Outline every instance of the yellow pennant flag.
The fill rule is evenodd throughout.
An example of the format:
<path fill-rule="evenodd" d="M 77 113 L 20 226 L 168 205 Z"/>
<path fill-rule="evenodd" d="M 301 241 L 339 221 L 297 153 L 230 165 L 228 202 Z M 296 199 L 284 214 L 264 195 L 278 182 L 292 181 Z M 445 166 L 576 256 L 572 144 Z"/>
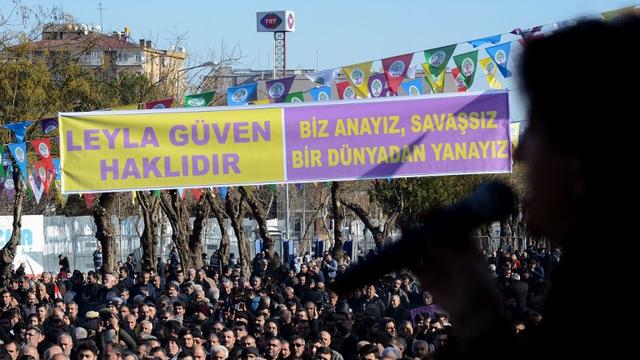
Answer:
<path fill-rule="evenodd" d="M 502 89 L 502 85 L 496 77 L 498 71 L 497 66 L 494 61 L 490 58 L 480 59 L 480 63 L 484 71 L 485 76 L 490 87 L 496 89 Z"/>
<path fill-rule="evenodd" d="M 136 191 L 133 191 L 131 192 L 132 196 L 132 202 L 134 206 L 136 203 L 137 194 Z"/>
<path fill-rule="evenodd" d="M 371 71 L 372 61 L 366 62 L 343 67 L 344 72 L 347 79 L 350 84 L 355 88 L 357 97 L 362 98 L 368 97 L 368 82 Z"/>
<path fill-rule="evenodd" d="M 431 73 L 428 63 L 423 63 L 422 66 L 425 72 L 425 79 L 430 87 L 433 93 L 444 93 L 444 83 L 446 71 L 446 68 L 443 68 L 440 73 L 436 76 Z"/>
<path fill-rule="evenodd" d="M 135 110 L 139 109 L 139 104 L 130 104 L 128 105 L 124 105 L 110 108 L 112 109 L 110 110 Z"/>

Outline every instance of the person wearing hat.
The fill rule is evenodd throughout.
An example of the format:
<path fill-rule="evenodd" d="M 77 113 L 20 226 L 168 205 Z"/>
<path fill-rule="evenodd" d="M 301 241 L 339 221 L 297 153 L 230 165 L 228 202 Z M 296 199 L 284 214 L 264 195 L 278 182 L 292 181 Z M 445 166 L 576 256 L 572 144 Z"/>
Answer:
<path fill-rule="evenodd" d="M 260 353 L 256 347 L 245 347 L 242 351 L 240 356 L 241 360 L 255 360 L 255 359 L 260 357 Z"/>
<path fill-rule="evenodd" d="M 181 351 L 182 351 L 179 340 L 177 336 L 167 336 L 164 342 L 164 347 L 170 360 L 177 360 Z"/>

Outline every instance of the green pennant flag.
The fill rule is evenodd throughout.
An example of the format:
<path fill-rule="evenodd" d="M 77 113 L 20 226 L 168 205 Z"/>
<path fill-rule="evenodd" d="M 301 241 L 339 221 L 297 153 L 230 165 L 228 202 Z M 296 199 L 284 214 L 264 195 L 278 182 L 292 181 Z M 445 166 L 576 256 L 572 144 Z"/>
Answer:
<path fill-rule="evenodd" d="M 476 71 L 477 66 L 477 62 L 478 50 L 470 52 L 461 54 L 454 56 L 454 61 L 460 72 L 464 77 L 464 81 L 468 89 L 470 89 L 473 83 L 474 78 Z"/>
<path fill-rule="evenodd" d="M 446 67 L 456 48 L 457 44 L 441 47 L 424 51 L 425 58 L 431 74 L 436 76 L 442 72 Z"/>
<path fill-rule="evenodd" d="M 215 92 L 211 91 L 213 92 L 208 92 L 197 94 L 188 95 L 184 97 L 184 108 L 193 107 L 207 107 L 212 100 L 214 96 Z"/>
<path fill-rule="evenodd" d="M 302 92 L 295 92 L 293 93 L 289 93 L 286 97 L 284 102 L 287 103 L 295 103 L 304 102 L 304 93 Z"/>
<path fill-rule="evenodd" d="M 271 185 L 267 185 L 267 186 L 273 193 L 277 193 L 277 185 L 275 184 L 269 184 Z"/>
<path fill-rule="evenodd" d="M 154 197 L 158 198 L 162 195 L 161 194 L 160 190 L 153 190 L 152 193 Z"/>

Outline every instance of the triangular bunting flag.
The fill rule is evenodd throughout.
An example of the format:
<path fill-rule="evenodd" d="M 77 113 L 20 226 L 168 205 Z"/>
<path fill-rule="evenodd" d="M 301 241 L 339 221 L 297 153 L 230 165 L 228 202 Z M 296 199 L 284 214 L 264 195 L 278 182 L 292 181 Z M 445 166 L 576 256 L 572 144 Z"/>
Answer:
<path fill-rule="evenodd" d="M 267 98 L 266 99 L 256 100 L 252 103 L 255 105 L 262 105 L 269 104 L 271 103 L 271 99 Z"/>
<path fill-rule="evenodd" d="M 52 172 L 46 166 L 43 161 L 37 161 L 33 163 L 35 170 L 35 176 L 41 181 L 44 186 L 44 191 L 47 195 L 49 192 L 49 190 L 52 179 Z"/>
<path fill-rule="evenodd" d="M 137 193 L 136 191 L 132 191 L 131 194 L 132 204 L 135 205 L 136 205 Z"/>
<path fill-rule="evenodd" d="M 196 202 L 199 202 L 202 194 L 202 189 L 196 188 L 192 188 L 194 189 L 190 189 L 193 197 Z"/>
<path fill-rule="evenodd" d="M 43 133 L 46 134 L 55 130 L 58 128 L 58 119 L 55 117 L 51 118 L 50 118 L 39 120 L 39 123 L 41 127 Z"/>
<path fill-rule="evenodd" d="M 272 191 L 275 195 L 277 192 L 277 185 L 275 184 L 271 184 L 267 185 L 268 189 Z"/>
<path fill-rule="evenodd" d="M 214 96 L 215 92 L 211 91 L 212 92 L 208 92 L 197 94 L 188 95 L 184 97 L 184 108 L 193 107 L 204 107 L 209 105 L 212 100 Z"/>
<path fill-rule="evenodd" d="M 346 99 L 348 100 L 357 98 L 356 97 L 356 93 L 353 87 L 348 81 L 343 81 L 345 82 L 336 83 L 336 86 L 338 94 L 339 99 Z"/>
<path fill-rule="evenodd" d="M 468 90 L 466 86 L 465 80 L 463 75 L 459 72 L 458 68 L 457 67 L 452 69 L 452 75 L 456 84 L 458 93 L 459 92 L 464 92 Z"/>
<path fill-rule="evenodd" d="M 229 88 L 227 90 L 227 106 L 233 106 L 246 105 L 252 100 L 256 98 L 257 84 L 256 82 L 251 83 Z"/>
<path fill-rule="evenodd" d="M 425 79 L 430 88 L 433 93 L 443 93 L 444 91 L 446 72 L 446 68 L 439 70 L 435 70 L 440 72 L 437 75 L 430 72 L 430 68 L 427 63 L 423 63 L 422 65 L 425 72 Z"/>
<path fill-rule="evenodd" d="M 85 193 L 81 195 L 88 209 L 91 210 L 93 209 L 93 205 L 96 198 L 96 195 L 91 193 Z"/>
<path fill-rule="evenodd" d="M 12 201 L 14 200 L 16 191 L 15 190 L 15 186 L 13 178 L 13 173 L 12 168 L 10 165 L 7 169 L 5 176 L 4 188 L 6 193 L 9 200 Z"/>
<path fill-rule="evenodd" d="M 397 94 L 397 91 L 405 77 L 410 66 L 413 57 L 413 53 L 409 53 L 407 54 L 401 55 L 384 59 L 382 59 L 382 64 L 383 68 L 387 81 L 389 89 L 395 94 Z"/>
<path fill-rule="evenodd" d="M 28 127 L 32 124 L 32 121 L 25 121 L 21 122 L 12 123 L 6 124 L 2 126 L 10 130 L 14 133 L 16 140 L 18 143 L 22 143 L 26 134 L 26 131 Z"/>
<path fill-rule="evenodd" d="M 228 191 L 228 187 L 226 187 L 222 186 L 217 188 L 220 195 L 222 199 L 226 199 L 227 197 Z"/>
<path fill-rule="evenodd" d="M 50 139 L 48 138 L 41 139 L 35 139 L 31 141 L 32 146 L 39 157 L 48 171 L 54 172 L 54 166 L 52 162 L 51 152 Z"/>
<path fill-rule="evenodd" d="M 335 68 L 333 69 L 323 70 L 315 72 L 305 74 L 306 77 L 311 81 L 321 85 L 331 85 L 331 84 L 339 74 L 339 68 Z"/>
<path fill-rule="evenodd" d="M 366 98 L 368 95 L 368 88 L 367 90 L 369 76 L 370 76 L 372 62 L 371 61 L 343 67 L 344 72 L 348 82 L 349 82 L 355 91 L 357 96 L 361 98 Z"/>
<path fill-rule="evenodd" d="M 176 189 L 178 193 L 180 198 L 184 200 L 186 197 L 186 195 L 184 191 L 184 188 L 178 188 Z"/>
<path fill-rule="evenodd" d="M 425 50 L 424 52 L 426 63 L 432 76 L 438 76 L 442 71 L 446 69 L 448 63 L 456 48 L 457 44 L 446 46 L 433 49 Z"/>
<path fill-rule="evenodd" d="M 313 100 L 313 101 L 318 102 L 330 101 L 331 99 L 331 87 L 329 86 L 320 86 L 322 87 L 318 87 L 310 89 L 310 94 Z"/>
<path fill-rule="evenodd" d="M 502 85 L 496 77 L 497 73 L 498 73 L 497 66 L 491 58 L 480 59 L 480 63 L 483 69 L 487 82 L 491 88 L 496 89 L 502 89 Z"/>
<path fill-rule="evenodd" d="M 300 103 L 304 102 L 304 93 L 302 92 L 295 92 L 287 95 L 284 102 L 287 103 Z"/>
<path fill-rule="evenodd" d="M 372 98 L 385 97 L 388 90 L 387 83 L 387 76 L 383 73 L 377 74 L 369 76 L 368 89 L 369 93 Z"/>
<path fill-rule="evenodd" d="M 12 156 L 16 162 L 20 170 L 23 179 L 25 183 L 28 181 L 27 168 L 27 160 L 26 143 L 15 143 L 13 144 L 7 144 Z"/>
<path fill-rule="evenodd" d="M 465 83 L 468 89 L 472 86 L 474 79 L 476 71 L 477 65 L 477 60 L 478 50 L 477 50 L 461 54 L 454 56 L 454 61 L 459 70 L 464 77 Z"/>
<path fill-rule="evenodd" d="M 501 38 L 501 35 L 494 35 L 496 36 L 492 36 L 474 40 L 468 42 L 475 48 L 484 44 L 489 43 L 495 44 L 500 42 Z"/>
<path fill-rule="evenodd" d="M 520 127 L 521 123 L 520 122 L 516 122 L 514 123 L 510 123 L 510 138 L 513 150 L 517 147 L 520 137 Z"/>
<path fill-rule="evenodd" d="M 44 187 L 42 183 L 43 182 L 36 183 L 36 180 L 32 174 L 29 174 L 28 178 L 28 182 L 30 187 L 33 192 L 33 195 L 38 205 L 44 191 Z"/>
<path fill-rule="evenodd" d="M 421 95 L 423 92 L 422 87 L 422 83 L 420 78 L 412 80 L 402 83 L 402 86 L 404 90 L 407 95 L 412 96 Z"/>
<path fill-rule="evenodd" d="M 55 156 L 52 160 L 52 161 L 54 168 L 55 179 L 57 180 L 61 180 L 61 174 L 60 163 L 60 159 L 56 157 Z"/>
<path fill-rule="evenodd" d="M 508 69 L 508 62 L 511 44 L 511 42 L 501 44 L 486 48 L 487 53 L 496 64 L 499 70 L 505 79 L 513 75 Z"/>
<path fill-rule="evenodd" d="M 280 103 L 284 102 L 290 90 L 294 80 L 295 76 L 285 77 L 285 78 L 270 80 L 265 82 L 268 97 L 273 100 L 274 103 Z"/>
<path fill-rule="evenodd" d="M 154 101 L 144 103 L 144 108 L 147 109 L 156 109 L 171 108 L 171 107 L 173 103 L 174 99 L 169 99 L 158 100 Z"/>

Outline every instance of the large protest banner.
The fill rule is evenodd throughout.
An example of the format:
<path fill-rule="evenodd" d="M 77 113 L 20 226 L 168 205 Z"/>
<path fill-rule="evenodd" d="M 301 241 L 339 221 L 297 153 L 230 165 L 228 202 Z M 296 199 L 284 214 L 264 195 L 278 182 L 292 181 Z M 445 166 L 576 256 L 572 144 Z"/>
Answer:
<path fill-rule="evenodd" d="M 501 91 L 472 94 L 401 97 L 319 103 L 236 107 L 69 113 L 60 113 L 62 180 L 63 192 L 68 193 L 242 185 L 296 182 L 481 173 L 499 173 L 511 171 L 511 155 L 509 137 L 508 93 Z"/>

